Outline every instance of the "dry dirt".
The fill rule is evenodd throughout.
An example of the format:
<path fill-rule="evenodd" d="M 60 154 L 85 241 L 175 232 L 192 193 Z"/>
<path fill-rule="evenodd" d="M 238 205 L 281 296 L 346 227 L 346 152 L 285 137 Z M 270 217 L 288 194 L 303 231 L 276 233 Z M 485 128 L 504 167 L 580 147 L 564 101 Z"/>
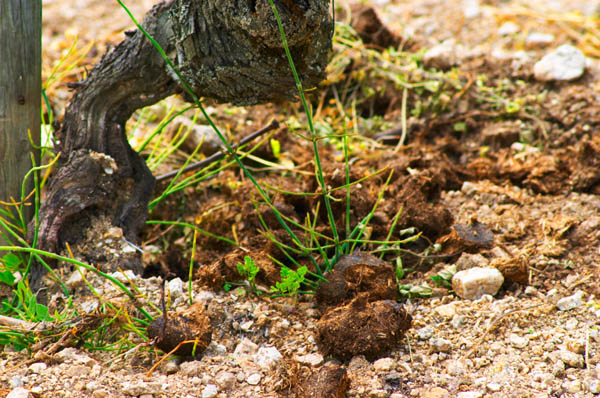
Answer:
<path fill-rule="evenodd" d="M 373 4 L 389 31 L 366 29 L 364 38 L 374 48 L 391 43 L 413 51 L 424 51 L 452 37 L 458 44 L 450 59 L 465 87 L 444 100 L 441 110 L 408 117 L 406 146 L 393 152 L 401 131 L 402 89 L 373 80 L 375 94 L 356 106 L 363 121 L 357 128 L 372 144 L 355 153 L 350 178 L 353 182 L 387 166 L 387 170 L 352 187 L 351 225 L 368 215 L 387 180 L 390 170 L 394 170 L 369 227 L 372 240 L 384 240 L 398 210 L 403 209 L 395 231 L 415 227 L 424 237 L 404 246 L 403 266 L 413 269 L 400 283 L 435 286 L 429 278 L 452 263 L 460 269 L 491 265 L 501 270 L 506 281 L 498 294 L 473 301 L 460 299 L 444 288 L 434 288 L 430 297 L 396 297 L 394 269 L 389 262 L 363 258 L 331 277 L 317 295 L 297 299 L 257 297 L 242 289 L 222 290 L 224 283 L 240 280 L 234 265 L 249 254 L 262 269 L 257 278 L 260 287 L 276 284 L 280 271 L 268 256 L 287 261 L 274 244 L 258 232 L 262 218 L 281 242 L 290 243 L 266 205 L 253 209 L 254 187 L 233 168 L 197 188 L 169 198 L 152 212 L 152 219 L 182 219 L 239 242 L 236 250 L 211 237 L 199 236 L 196 243 L 193 312 L 187 307 L 187 284 L 169 283 L 170 316 L 183 328 L 203 326 L 201 346 L 207 350 L 193 360 L 168 359 L 149 374 L 161 354 L 141 346 L 126 352 L 86 350 L 77 346 L 52 350 L 42 346 L 14 353 L 7 346 L 0 354 L 0 398 L 32 395 L 36 397 L 326 397 L 592 397 L 600 395 L 600 109 L 599 29 L 597 1 L 383 1 Z M 48 71 L 78 36 L 77 48 L 92 46 L 82 66 L 66 72 L 48 92 L 51 105 L 60 116 L 70 93 L 64 83 L 75 80 L 112 44 L 117 43 L 132 24 L 116 2 L 44 0 L 44 62 Z M 149 224 L 142 247 L 148 252 L 168 241 L 168 249 L 145 256 L 148 267 L 143 278 L 130 274 L 140 293 L 159 306 L 162 280 L 170 272 L 186 280 L 189 263 L 189 234 Z M 262 172 L 261 181 L 288 192 L 316 192 L 311 143 L 289 133 L 289 126 L 274 134 L 297 168 L 284 176 Z M 542 83 L 533 78 L 532 65 L 551 49 L 572 42 L 589 56 L 584 76 L 574 81 Z M 296 113 L 294 107 L 261 106 L 217 114 L 217 122 L 232 125 L 242 136 L 265 125 L 272 117 L 284 122 Z M 320 201 L 316 196 L 274 195 L 275 206 L 286 216 L 301 223 Z M 343 157 L 335 148 L 322 146 L 326 184 L 333 187 L 345 184 Z M 493 235 L 493 244 L 466 239 L 452 226 L 470 226 L 483 223 Z M 122 293 L 107 281 L 88 274 L 89 279 L 106 302 L 125 303 Z M 94 308 L 97 302 L 85 285 L 71 284 L 78 308 Z M 334 192 L 333 212 L 340 231 L 345 224 L 344 189 Z M 503 87 L 504 98 L 491 100 L 472 88 L 481 82 L 490 87 Z M 533 32 L 554 34 L 553 42 L 531 46 L 526 39 Z M 129 5 L 139 18 L 153 3 L 146 0 Z M 418 94 L 411 90 L 406 99 L 408 111 L 420 105 Z M 427 257 L 423 252 L 434 242 L 442 243 L 442 251 Z M 259 150 L 260 157 L 276 161 L 270 145 Z M 164 319 L 153 326 L 153 335 L 165 337 Z M 118 230 L 114 236 L 90 236 L 93 241 L 119 241 Z M 518 28 L 505 36 L 498 31 L 508 21 Z M 506 99 L 521 104 L 519 112 L 507 112 Z M 327 85 L 324 102 L 330 103 L 335 91 Z M 381 122 L 372 130 L 365 121 L 372 116 Z M 572 309 L 562 307 L 567 297 L 572 297 Z M 320 211 L 321 225 L 326 225 L 325 212 Z M 383 346 L 371 347 L 374 341 L 384 341 Z M 143 341 L 132 331 L 132 341 Z M 61 269 L 68 280 L 70 269 Z M 213 335 L 205 335 L 209 323 Z"/>

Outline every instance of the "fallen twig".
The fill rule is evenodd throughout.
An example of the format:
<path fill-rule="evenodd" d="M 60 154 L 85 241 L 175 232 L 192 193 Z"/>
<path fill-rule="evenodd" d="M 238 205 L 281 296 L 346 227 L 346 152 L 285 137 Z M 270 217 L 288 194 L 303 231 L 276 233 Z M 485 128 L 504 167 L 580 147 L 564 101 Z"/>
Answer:
<path fill-rule="evenodd" d="M 229 152 L 225 150 L 213 154 L 205 159 L 189 165 L 182 170 L 175 170 L 155 178 L 157 182 L 172 178 L 179 174 L 181 174 L 201 168 L 226 156 Z M 255 138 L 260 136 L 270 131 L 279 127 L 280 125 L 278 121 L 274 120 L 273 122 L 259 130 L 245 137 L 237 144 L 231 146 L 232 150 L 235 150 L 251 141 Z"/>

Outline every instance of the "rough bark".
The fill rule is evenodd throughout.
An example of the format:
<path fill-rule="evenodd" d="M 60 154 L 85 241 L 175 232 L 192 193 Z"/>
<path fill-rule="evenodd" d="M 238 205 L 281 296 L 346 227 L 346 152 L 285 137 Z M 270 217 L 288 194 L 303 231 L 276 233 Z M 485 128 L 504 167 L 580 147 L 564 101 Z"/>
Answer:
<path fill-rule="evenodd" d="M 150 105 L 174 93 L 184 93 L 182 85 L 141 30 L 128 32 L 127 38 L 103 58 L 76 91 L 66 111 L 58 136 L 58 148 L 63 154 L 59 170 L 50 183 L 46 199 L 42 207 L 39 237 L 42 248 L 56 252 L 64 242 L 81 234 L 81 219 L 110 216 L 114 225 L 121 227 L 128 239 L 134 241 L 147 216 L 147 207 L 154 185 L 154 179 L 143 160 L 127 143 L 124 124 L 136 109 Z M 198 96 L 214 98 L 218 101 L 246 105 L 294 99 L 297 89 L 286 58 L 275 18 L 267 0 L 173 0 L 156 6 L 145 17 L 143 26 L 163 48 L 184 79 Z M 291 51 L 305 89 L 314 86 L 323 78 L 333 29 L 328 0 L 275 0 Z"/>

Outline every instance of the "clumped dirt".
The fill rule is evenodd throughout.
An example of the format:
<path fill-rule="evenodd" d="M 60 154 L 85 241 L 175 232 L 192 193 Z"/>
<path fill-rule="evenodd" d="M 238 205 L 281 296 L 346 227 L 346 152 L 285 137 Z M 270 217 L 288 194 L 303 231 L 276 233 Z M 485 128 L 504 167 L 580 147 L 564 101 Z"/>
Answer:
<path fill-rule="evenodd" d="M 328 82 L 310 98 L 320 119 L 344 124 L 342 119 L 328 118 L 328 107 L 349 106 L 343 111 L 354 117 L 350 128 L 369 143 L 351 150 L 350 181 L 361 181 L 352 186 L 350 214 L 346 221 L 346 189 L 332 190 L 332 210 L 337 230 L 345 232 L 347 223 L 354 227 L 376 207 L 364 235 L 371 242 L 386 240 L 394 222 L 391 240 L 406 239 L 405 230 L 412 228 L 421 236 L 402 245 L 396 254 L 368 253 L 379 246 L 367 242 L 355 253 L 341 258 L 314 295 L 289 298 L 256 297 L 236 267 L 249 255 L 260 269 L 255 282 L 264 290 L 282 280 L 277 262 L 293 267 L 272 238 L 292 248 L 295 244 L 246 177 L 235 166 L 220 172 L 218 176 L 170 196 L 153 209 L 152 219 L 184 221 L 212 234 L 196 234 L 192 284 L 194 304 L 190 307 L 186 289 L 173 282 L 174 276 L 188 280 L 193 230 L 149 224 L 143 234 L 145 276 L 123 281 L 157 309 L 163 279 L 169 279 L 167 322 L 154 311 L 155 320 L 148 330 L 166 352 L 181 341 L 199 339 L 196 358 L 165 360 L 150 377 L 146 373 L 161 357 L 133 331 L 128 337 L 140 345 L 122 354 L 80 348 L 85 332 L 72 332 L 62 345 L 14 353 L 6 346 L 0 357 L 0 397 L 21 386 L 37 396 L 60 396 L 323 397 L 593 397 L 600 393 L 600 249 L 600 73 L 595 44 L 597 3 L 589 1 L 534 2 L 457 1 L 381 1 L 372 8 L 341 3 L 338 19 L 351 23 L 370 49 L 380 52 L 392 44 L 400 51 L 425 51 L 450 38 L 456 41 L 453 58 L 442 61 L 444 76 L 434 69 L 407 69 L 393 73 L 439 81 L 439 90 L 412 89 L 389 79 L 381 58 L 361 56 L 346 47 L 344 76 Z M 279 155 L 267 141 L 254 154 L 274 164 L 283 164 L 282 155 L 295 166 L 280 174 L 250 160 L 244 160 L 267 189 L 275 207 L 290 221 L 290 228 L 303 243 L 313 238 L 300 226 L 313 221 L 319 234 L 333 236 L 314 174 L 312 143 L 296 135 L 307 133 L 290 122 L 270 136 L 280 144 Z M 44 0 L 45 63 L 53 64 L 72 41 L 74 31 L 79 29 L 81 45 L 97 40 L 85 63 L 91 64 L 131 24 L 106 2 L 90 0 L 71 4 Z M 472 266 L 497 267 L 506 279 L 498 295 L 474 301 L 461 300 L 429 278 L 453 264 L 461 269 Z M 584 50 L 589 58 L 585 74 L 575 81 L 542 83 L 533 78 L 532 65 L 551 49 L 568 42 Z M 297 105 L 239 108 L 215 107 L 215 122 L 245 135 L 267 124 L 271 118 L 295 121 L 299 116 Z M 93 256 L 96 245 L 108 245 L 125 260 L 112 265 L 94 259 L 104 271 L 118 274 L 133 249 L 117 229 L 100 237 L 84 230 L 73 250 Z M 347 183 L 343 151 L 319 141 L 325 183 L 333 189 Z M 48 90 L 49 103 L 60 114 L 69 95 L 66 83 L 80 79 L 83 67 L 68 71 L 60 84 Z M 129 302 L 114 286 L 88 273 L 106 302 Z M 96 300 L 85 284 L 67 283 L 79 308 L 86 308 Z M 532 47 L 525 42 L 531 32 L 554 33 L 553 43 Z M 401 294 L 396 285 L 429 287 L 430 297 Z M 509 35 L 497 33 L 506 21 L 519 27 Z M 58 289 L 49 285 L 47 295 L 58 309 Z M 315 264 L 300 255 L 297 262 L 315 273 Z M 64 266 L 58 271 L 67 278 L 78 271 Z M 134 11 L 141 15 L 150 4 L 138 2 Z M 400 281 L 396 259 L 399 255 L 405 273 Z M 170 324 L 183 326 L 183 333 L 166 331 Z M 85 28 L 77 16 L 91 13 L 98 18 L 87 18 Z M 237 242 L 236 248 L 215 235 Z M 223 291 L 225 283 L 233 283 L 233 290 Z M 404 146 L 394 148 L 404 135 Z M 403 128 L 403 102 L 407 111 Z M 130 303 L 128 312 L 138 315 Z"/>
<path fill-rule="evenodd" d="M 400 304 L 384 300 L 369 302 L 368 294 L 360 294 L 345 306 L 339 306 L 325 313 L 317 324 L 318 331 L 317 343 L 321 352 L 325 355 L 330 355 L 343 360 L 347 360 L 357 355 L 364 355 L 368 360 L 373 360 L 385 355 L 402 341 L 405 331 L 411 327 L 411 316 L 404 310 Z"/>

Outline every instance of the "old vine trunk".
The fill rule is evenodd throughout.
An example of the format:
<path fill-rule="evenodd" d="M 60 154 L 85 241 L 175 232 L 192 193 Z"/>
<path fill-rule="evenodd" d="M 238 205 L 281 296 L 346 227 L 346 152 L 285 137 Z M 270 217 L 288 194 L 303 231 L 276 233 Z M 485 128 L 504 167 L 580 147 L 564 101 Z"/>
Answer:
<path fill-rule="evenodd" d="M 83 231 L 99 220 L 109 220 L 108 224 L 121 227 L 126 238 L 134 242 L 147 217 L 147 205 L 154 187 L 154 179 L 141 156 L 130 147 L 125 135 L 125 123 L 136 109 L 153 104 L 170 95 L 183 92 L 181 83 L 154 46 L 140 30 L 128 32 L 124 41 L 103 57 L 85 80 L 80 83 L 65 113 L 61 128 L 57 133 L 57 149 L 62 153 L 58 170 L 51 181 L 41 211 L 39 230 L 39 246 L 45 250 L 58 251 L 66 242 L 73 243 L 84 235 Z M 162 47 L 183 78 L 191 87 L 197 96 L 214 98 L 218 101 L 244 105 L 293 99 L 297 91 L 284 51 L 274 15 L 267 0 L 174 0 L 156 5 L 146 16 L 143 23 L 144 28 Z M 275 0 L 294 60 L 304 87 L 314 86 L 323 78 L 333 29 L 328 0 Z M 108 253 L 99 253 L 93 261 L 114 262 L 110 267 L 135 268 L 140 265 L 139 257 L 134 255 L 113 257 Z M 41 275 L 39 268 L 33 275 L 34 280 Z"/>

